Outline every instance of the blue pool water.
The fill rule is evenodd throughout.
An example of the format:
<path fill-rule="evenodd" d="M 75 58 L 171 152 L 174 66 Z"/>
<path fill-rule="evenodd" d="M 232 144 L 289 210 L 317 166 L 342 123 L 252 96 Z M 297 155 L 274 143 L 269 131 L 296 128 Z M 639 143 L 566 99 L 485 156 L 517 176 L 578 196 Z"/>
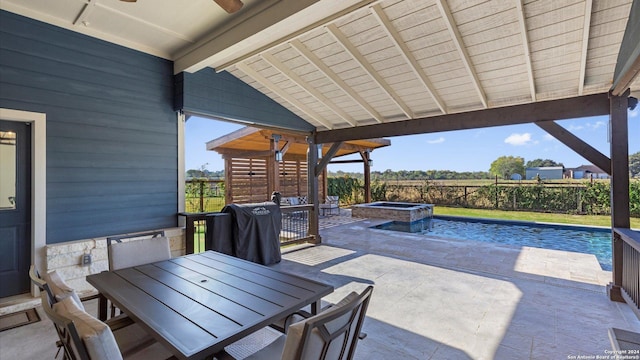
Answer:
<path fill-rule="evenodd" d="M 611 270 L 612 266 L 611 233 L 610 229 L 517 222 L 447 217 L 438 216 L 433 219 L 426 219 L 410 223 L 394 221 L 375 226 L 375 228 L 387 230 L 427 234 L 432 236 L 515 245 L 593 254 L 596 256 L 603 270 Z"/>

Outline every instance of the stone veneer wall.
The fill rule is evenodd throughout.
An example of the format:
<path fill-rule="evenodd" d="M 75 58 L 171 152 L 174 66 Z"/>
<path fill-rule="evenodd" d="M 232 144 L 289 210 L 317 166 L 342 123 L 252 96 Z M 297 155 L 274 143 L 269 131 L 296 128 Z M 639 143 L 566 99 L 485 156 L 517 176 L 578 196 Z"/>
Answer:
<path fill-rule="evenodd" d="M 47 245 L 46 248 L 46 269 L 41 269 L 41 272 L 48 272 L 56 270 L 67 283 L 70 286 L 77 290 L 81 296 L 88 295 L 96 292 L 92 286 L 86 282 L 85 277 L 88 275 L 108 270 L 107 242 L 105 237 Z M 169 238 L 170 242 L 172 257 L 180 256 L 185 254 L 186 247 L 183 228 L 171 228 L 165 230 L 165 236 Z M 85 254 L 91 254 L 92 260 L 91 264 L 85 266 L 81 265 L 81 257 Z"/>

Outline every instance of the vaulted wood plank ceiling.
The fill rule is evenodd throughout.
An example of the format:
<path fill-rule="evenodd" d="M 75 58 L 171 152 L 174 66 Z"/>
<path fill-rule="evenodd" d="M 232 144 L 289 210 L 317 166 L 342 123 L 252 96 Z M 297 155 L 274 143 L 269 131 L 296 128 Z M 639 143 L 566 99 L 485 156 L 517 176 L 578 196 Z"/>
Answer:
<path fill-rule="evenodd" d="M 431 1 L 405 0 L 376 2 L 308 32 L 234 63 L 221 65 L 236 76 L 277 101 L 322 130 L 342 128 L 426 117 L 607 92 L 611 87 L 616 60 L 631 5 L 630 1 L 491 1 L 441 0 Z M 632 89 L 638 90 L 637 79 Z"/>
<path fill-rule="evenodd" d="M 322 131 L 430 117 L 537 102 L 604 93 L 611 88 L 617 59 L 633 0 L 272 0 L 246 0 L 243 9 L 232 15 L 225 14 L 212 0 L 159 0 L 128 3 L 116 0 L 69 0 L 64 2 L 40 0 L 3 0 L 1 8 L 142 51 L 173 60 L 177 71 L 193 72 L 208 68 L 230 73 L 272 98 Z M 631 84 L 631 92 L 640 92 L 640 77 Z"/>

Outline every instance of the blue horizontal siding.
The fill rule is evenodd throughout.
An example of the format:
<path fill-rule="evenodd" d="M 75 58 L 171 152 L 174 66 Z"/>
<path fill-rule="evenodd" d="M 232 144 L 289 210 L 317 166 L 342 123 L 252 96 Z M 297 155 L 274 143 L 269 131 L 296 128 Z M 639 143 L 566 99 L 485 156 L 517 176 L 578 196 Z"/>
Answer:
<path fill-rule="evenodd" d="M 174 226 L 177 226 L 177 164 L 178 160 L 177 119 L 174 109 L 174 81 L 172 62 L 0 10 L 0 107 L 47 113 L 47 244 Z"/>
<path fill-rule="evenodd" d="M 307 132 L 315 131 L 315 127 L 260 92 L 225 71 L 217 73 L 208 67 L 193 74 L 183 73 L 176 75 L 176 106 L 186 112 L 213 117 L 219 117 L 244 121 L 273 127 L 277 127 Z"/>

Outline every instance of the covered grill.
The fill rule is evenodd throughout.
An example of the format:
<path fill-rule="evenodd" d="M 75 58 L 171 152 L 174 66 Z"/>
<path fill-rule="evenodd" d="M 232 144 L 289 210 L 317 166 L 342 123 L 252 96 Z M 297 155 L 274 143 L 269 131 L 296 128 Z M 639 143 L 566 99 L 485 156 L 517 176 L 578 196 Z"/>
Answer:
<path fill-rule="evenodd" d="M 280 242 L 279 238 L 282 225 L 282 218 L 280 207 L 276 204 L 272 202 L 263 202 L 265 203 L 239 204 L 229 204 L 222 209 L 222 213 L 229 214 L 232 232 L 231 247 L 233 256 L 265 265 L 281 262 Z M 221 246 L 222 249 L 228 249 L 228 246 Z M 215 232 L 215 225 L 212 230 Z"/>

